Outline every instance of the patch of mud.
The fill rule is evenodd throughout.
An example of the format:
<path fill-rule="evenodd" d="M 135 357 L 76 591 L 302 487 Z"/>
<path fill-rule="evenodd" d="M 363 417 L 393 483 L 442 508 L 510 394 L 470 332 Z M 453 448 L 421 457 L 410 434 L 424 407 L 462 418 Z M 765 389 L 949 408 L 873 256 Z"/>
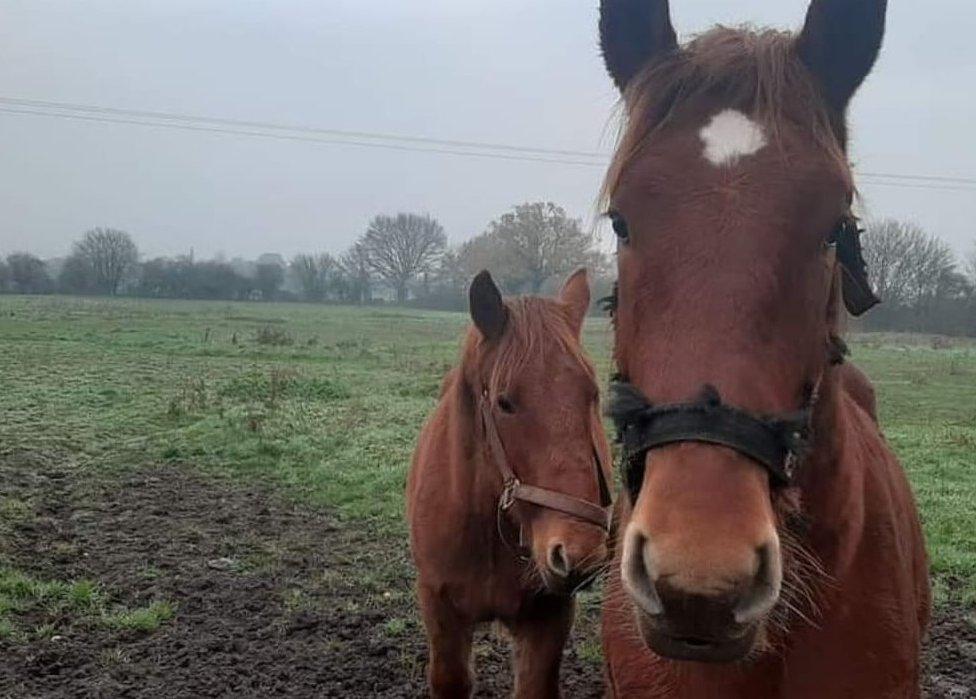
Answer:
<path fill-rule="evenodd" d="M 936 612 L 927 646 L 925 687 L 929 697 L 941 699 L 963 699 L 976 698 L 976 611 L 944 609 Z"/>
<path fill-rule="evenodd" d="M 412 575 L 404 541 L 384 539 L 278 497 L 261 485 L 241 485 L 197 475 L 190 469 L 164 466 L 125 473 L 109 478 L 29 455 L 0 456 L 0 483 L 5 497 L 31 503 L 31 515 L 9 523 L 0 546 L 0 560 L 40 580 L 93 579 L 113 602 L 137 608 L 161 599 L 173 605 L 176 616 L 152 633 L 109 628 L 58 618 L 55 637 L 0 641 L 0 697 L 210 697 L 214 696 L 423 697 L 425 644 L 412 597 Z M 479 697 L 507 696 L 511 690 L 508 644 L 485 632 L 476 645 Z M 596 662 L 581 660 L 575 647 L 568 649 L 562 680 L 568 697 L 597 697 L 602 695 L 602 673 Z"/>
<path fill-rule="evenodd" d="M 53 637 L 0 641 L 0 697 L 208 697 L 225 696 L 350 697 L 423 697 L 425 644 L 412 597 L 412 574 L 404 541 L 368 533 L 357 525 L 343 524 L 321 512 L 292 504 L 258 483 L 245 485 L 202 476 L 182 467 L 162 466 L 110 476 L 72 468 L 50 455 L 0 455 L 0 491 L 6 500 L 21 503 L 18 516 L 0 523 L 0 561 L 42 580 L 93 579 L 113 602 L 135 608 L 160 600 L 174 605 L 175 617 L 153 632 L 112 629 L 64 618 L 38 620 L 58 626 Z M 976 697 L 976 619 L 972 611 L 944 609 L 936 617 L 926 658 L 926 696 L 942 699 Z M 563 694 L 572 699 L 603 696 L 602 670 L 592 656 L 599 635 L 593 609 L 578 625 L 563 664 Z M 511 692 L 508 644 L 484 632 L 475 647 L 479 697 L 504 697 Z"/>

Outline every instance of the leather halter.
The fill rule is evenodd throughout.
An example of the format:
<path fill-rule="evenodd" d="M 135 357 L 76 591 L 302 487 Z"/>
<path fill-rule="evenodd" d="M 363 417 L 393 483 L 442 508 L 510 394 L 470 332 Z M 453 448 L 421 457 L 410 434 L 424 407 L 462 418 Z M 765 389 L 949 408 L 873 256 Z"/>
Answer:
<path fill-rule="evenodd" d="M 502 476 L 503 482 L 503 489 L 498 506 L 500 511 L 506 512 L 518 501 L 524 502 L 563 513 L 609 532 L 612 509 L 612 501 L 610 491 L 597 449 L 594 444 L 595 467 L 601 496 L 601 505 L 597 505 L 585 500 L 549 489 L 522 483 L 509 464 L 486 392 L 479 401 L 489 455 Z"/>

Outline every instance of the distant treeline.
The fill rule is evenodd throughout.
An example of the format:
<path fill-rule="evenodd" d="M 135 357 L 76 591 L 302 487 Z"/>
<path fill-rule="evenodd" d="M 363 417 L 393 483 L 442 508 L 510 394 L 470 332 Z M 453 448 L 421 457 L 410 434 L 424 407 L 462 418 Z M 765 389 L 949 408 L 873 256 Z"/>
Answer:
<path fill-rule="evenodd" d="M 581 265 L 589 268 L 597 281 L 597 292 L 611 287 L 608 256 L 599 251 L 594 233 L 584 231 L 580 220 L 569 217 L 563 209 L 547 201 L 520 205 L 489 224 L 482 234 L 458 246 L 449 246 L 442 226 L 430 215 L 408 213 L 375 216 L 359 239 L 342 254 L 300 254 L 289 260 L 271 252 L 254 260 L 230 259 L 199 260 L 190 255 L 141 260 L 136 243 L 127 232 L 109 228 L 90 229 L 75 243 L 68 258 L 44 261 L 28 253 L 13 253 L 0 260 L 0 292 L 33 294 L 56 293 L 98 295 L 121 295 L 156 298 L 298 301 L 361 304 L 391 303 L 441 309 L 464 310 L 468 282 L 480 269 L 491 269 L 508 293 L 543 292 Z"/>
<path fill-rule="evenodd" d="M 883 301 L 864 318 L 865 329 L 921 332 L 938 334 L 976 336 L 976 240 L 966 260 L 960 260 L 952 249 L 938 237 L 928 234 L 916 224 L 887 219 L 870 222 L 864 235 L 864 255 L 872 285 Z"/>
<path fill-rule="evenodd" d="M 445 310 L 465 309 L 467 283 L 480 269 L 489 269 L 509 294 L 546 292 L 572 270 L 582 266 L 591 269 L 595 299 L 607 294 L 612 284 L 613 262 L 598 249 L 596 236 L 554 203 L 538 202 L 519 205 L 489 224 L 485 232 L 458 246 L 449 246 L 442 226 L 430 215 L 406 213 L 376 216 L 359 239 L 343 254 L 300 254 L 288 261 L 273 252 L 252 260 L 195 260 L 192 255 L 141 260 L 136 245 L 127 232 L 105 228 L 90 229 L 74 245 L 68 258 L 44 261 L 28 253 L 13 253 L 0 260 L 0 292 L 32 294 L 48 293 L 122 295 L 157 298 L 292 301 L 356 304 L 392 303 Z M 914 225 L 890 220 L 869 223 L 863 239 L 871 281 L 884 302 L 860 322 L 864 329 L 976 336 L 976 246 L 968 260 L 960 260 L 945 243 Z"/>

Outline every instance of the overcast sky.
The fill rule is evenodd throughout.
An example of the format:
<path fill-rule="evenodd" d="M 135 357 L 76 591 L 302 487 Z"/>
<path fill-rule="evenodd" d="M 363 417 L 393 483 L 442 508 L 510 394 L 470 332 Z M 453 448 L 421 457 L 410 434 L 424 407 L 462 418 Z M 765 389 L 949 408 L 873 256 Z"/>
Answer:
<path fill-rule="evenodd" d="M 609 149 L 608 121 L 617 97 L 603 71 L 596 39 L 597 0 L 115 0 L 0 0 L 0 96 L 162 111 L 330 128 L 589 151 Z M 487 159 L 287 141 L 0 113 L 0 254 L 27 248 L 43 256 L 62 256 L 84 229 L 100 225 L 128 229 L 146 255 L 183 253 L 255 256 L 263 252 L 340 251 L 360 235 L 372 214 L 402 210 L 427 211 L 442 221 L 453 243 L 469 238 L 516 202 L 551 199 L 589 222 L 603 171 L 596 167 Z M 971 0 L 892 1 L 885 52 L 853 107 L 853 157 L 862 171 L 976 177 L 976 45 L 973 41 L 976 7 Z M 913 219 L 964 251 L 976 240 L 976 192 L 860 184 L 871 213 Z M 719 22 L 798 27 L 806 7 L 806 0 L 672 0 L 675 25 L 684 37 Z"/>

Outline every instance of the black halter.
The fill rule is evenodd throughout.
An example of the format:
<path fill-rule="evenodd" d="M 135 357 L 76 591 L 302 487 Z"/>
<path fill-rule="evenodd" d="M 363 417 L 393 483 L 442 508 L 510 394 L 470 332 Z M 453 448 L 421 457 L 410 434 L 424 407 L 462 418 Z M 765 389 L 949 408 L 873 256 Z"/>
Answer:
<path fill-rule="evenodd" d="M 792 483 L 794 471 L 810 435 L 810 418 L 817 391 L 815 386 L 806 405 L 795 414 L 775 417 L 757 415 L 723 404 L 714 386 L 706 386 L 699 399 L 694 402 L 655 406 L 632 384 L 615 380 L 612 385 L 608 413 L 617 426 L 617 438 L 623 449 L 623 473 L 626 486 L 634 500 L 639 491 L 643 477 L 645 455 L 650 449 L 682 442 L 699 442 L 729 447 L 762 465 L 768 471 L 773 486 L 786 487 Z"/>

